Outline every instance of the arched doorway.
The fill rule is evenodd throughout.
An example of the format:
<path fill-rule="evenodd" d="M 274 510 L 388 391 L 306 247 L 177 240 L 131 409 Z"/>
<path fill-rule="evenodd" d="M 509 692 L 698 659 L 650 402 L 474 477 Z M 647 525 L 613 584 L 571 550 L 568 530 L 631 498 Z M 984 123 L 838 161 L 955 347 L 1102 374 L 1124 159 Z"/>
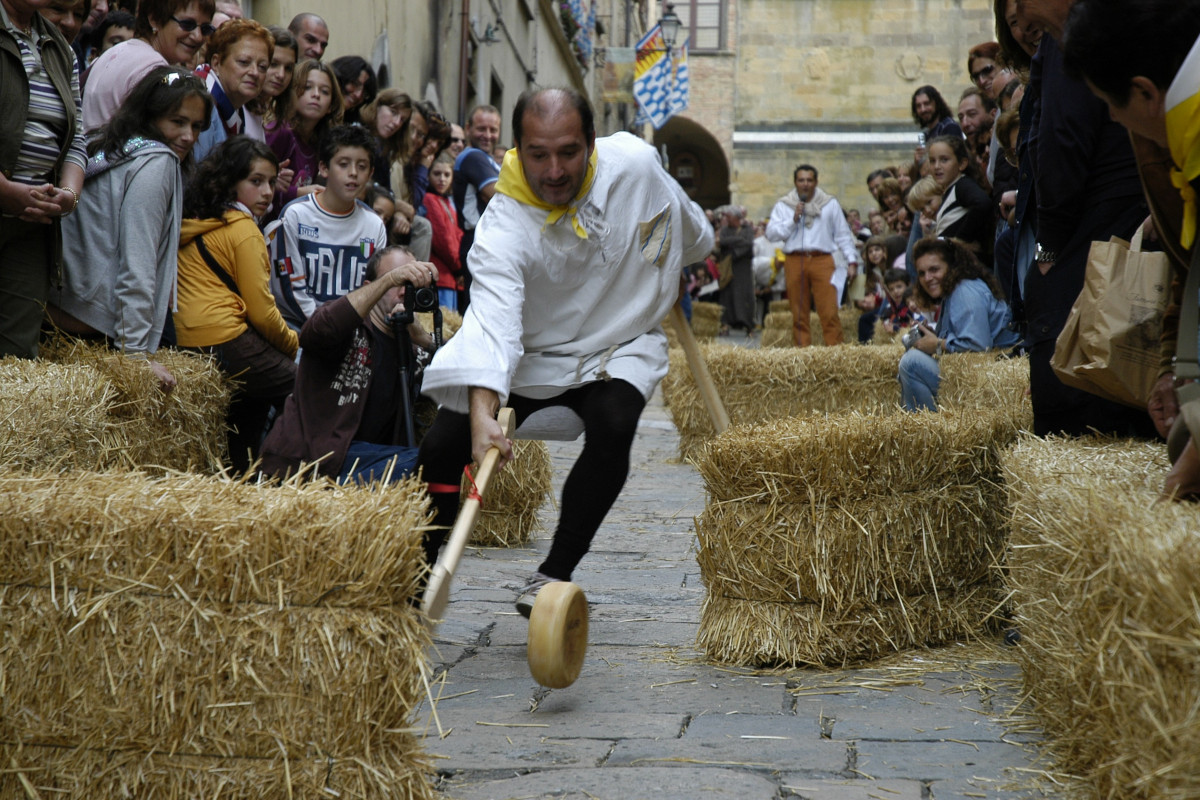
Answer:
<path fill-rule="evenodd" d="M 690 198 L 706 209 L 730 203 L 729 180 L 730 174 L 728 161 L 719 143 L 702 125 L 685 117 L 675 116 L 654 134 L 654 144 L 659 151 L 666 147 L 670 173 L 681 183 Z"/>

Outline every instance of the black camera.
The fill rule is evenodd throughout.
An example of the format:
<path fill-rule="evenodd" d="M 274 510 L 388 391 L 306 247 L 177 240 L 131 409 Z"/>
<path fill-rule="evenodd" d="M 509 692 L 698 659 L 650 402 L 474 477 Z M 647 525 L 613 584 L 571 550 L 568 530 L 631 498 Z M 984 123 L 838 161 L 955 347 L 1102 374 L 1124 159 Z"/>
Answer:
<path fill-rule="evenodd" d="M 404 306 L 406 310 L 416 313 L 433 311 L 439 307 L 437 290 L 433 287 L 417 287 L 407 282 L 404 286 Z"/>

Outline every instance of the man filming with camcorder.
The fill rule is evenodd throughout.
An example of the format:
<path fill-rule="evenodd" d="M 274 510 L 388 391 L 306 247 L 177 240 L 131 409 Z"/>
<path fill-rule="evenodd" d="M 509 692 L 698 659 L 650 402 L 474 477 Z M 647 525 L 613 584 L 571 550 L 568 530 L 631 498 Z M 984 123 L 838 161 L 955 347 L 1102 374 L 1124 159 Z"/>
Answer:
<path fill-rule="evenodd" d="M 377 251 L 367 263 L 364 285 L 348 294 L 318 307 L 299 332 L 301 354 L 294 390 L 263 445 L 261 472 L 281 479 L 298 472 L 302 465 L 320 461 L 315 473 L 345 482 L 396 481 L 409 473 L 416 464 L 417 448 L 411 433 L 413 345 L 432 353 L 434 338 L 413 319 L 413 311 L 428 310 L 426 301 L 437 275 L 434 265 L 417 261 L 405 247 L 392 246 Z"/>

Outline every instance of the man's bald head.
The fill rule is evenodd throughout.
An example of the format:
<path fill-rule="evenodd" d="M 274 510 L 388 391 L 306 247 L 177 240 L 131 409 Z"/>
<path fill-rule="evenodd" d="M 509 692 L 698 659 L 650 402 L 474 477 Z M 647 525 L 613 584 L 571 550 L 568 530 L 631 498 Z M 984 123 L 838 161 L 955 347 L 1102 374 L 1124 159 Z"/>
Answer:
<path fill-rule="evenodd" d="M 318 15 L 310 12 L 304 12 L 296 15 L 288 25 L 288 30 L 296 37 L 302 58 L 312 58 L 318 60 L 322 58 L 329 41 L 329 29 L 324 19 Z"/>
<path fill-rule="evenodd" d="M 567 115 L 578 114 L 584 136 L 589 142 L 595 139 L 594 115 L 590 105 L 585 97 L 577 91 L 567 88 L 552 88 L 526 91 L 519 98 L 513 111 L 512 126 L 515 145 L 520 147 L 525 127 L 525 120 L 531 117 L 548 122 Z"/>

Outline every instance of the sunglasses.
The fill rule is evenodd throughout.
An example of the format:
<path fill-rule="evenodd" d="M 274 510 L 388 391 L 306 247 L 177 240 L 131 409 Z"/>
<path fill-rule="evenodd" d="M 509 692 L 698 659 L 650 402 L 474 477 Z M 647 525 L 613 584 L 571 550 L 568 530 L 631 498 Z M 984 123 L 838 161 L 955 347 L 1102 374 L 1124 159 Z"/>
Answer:
<path fill-rule="evenodd" d="M 208 37 L 217 29 L 210 23 L 200 23 L 193 19 L 189 18 L 182 19 L 172 16 L 171 18 L 185 33 L 190 33 L 199 28 L 203 37 Z"/>
<path fill-rule="evenodd" d="M 978 71 L 970 74 L 970 77 L 973 82 L 977 84 L 984 78 L 990 78 L 993 74 L 996 68 L 995 63 L 982 68 Z"/>

